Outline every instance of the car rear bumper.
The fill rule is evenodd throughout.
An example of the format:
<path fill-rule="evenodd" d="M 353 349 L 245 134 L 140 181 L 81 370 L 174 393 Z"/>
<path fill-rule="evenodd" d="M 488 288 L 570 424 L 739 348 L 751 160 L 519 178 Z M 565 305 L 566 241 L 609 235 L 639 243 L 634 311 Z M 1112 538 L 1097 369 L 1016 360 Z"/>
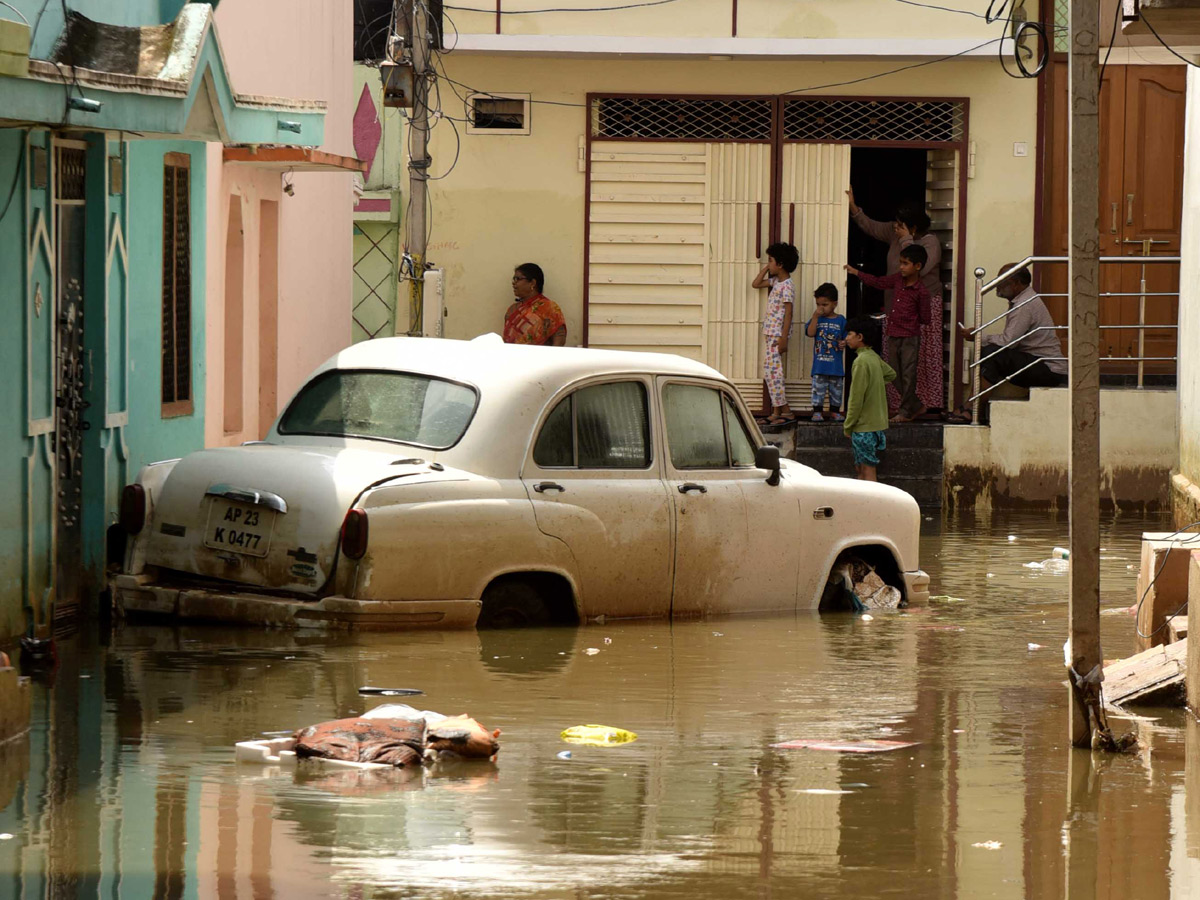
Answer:
<path fill-rule="evenodd" d="M 118 615 L 151 615 L 223 623 L 298 629 L 399 631 L 432 628 L 450 629 L 474 627 L 480 610 L 480 600 L 436 600 L 366 601 L 334 596 L 311 601 L 253 593 L 177 587 L 157 583 L 146 575 L 117 575 L 109 581 L 114 607 Z"/>
<path fill-rule="evenodd" d="M 902 573 L 905 597 L 909 606 L 923 606 L 928 605 L 930 594 L 929 588 L 930 579 L 927 573 L 919 569 L 914 571 Z"/>

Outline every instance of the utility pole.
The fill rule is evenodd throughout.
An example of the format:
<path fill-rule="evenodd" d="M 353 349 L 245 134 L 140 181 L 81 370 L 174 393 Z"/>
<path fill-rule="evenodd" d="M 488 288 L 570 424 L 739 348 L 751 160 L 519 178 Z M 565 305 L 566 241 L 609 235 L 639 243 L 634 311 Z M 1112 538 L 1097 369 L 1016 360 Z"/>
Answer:
<path fill-rule="evenodd" d="M 427 247 L 428 173 L 431 162 L 428 152 L 429 118 L 428 96 L 429 86 L 427 75 L 430 57 L 429 18 L 420 0 L 395 0 L 401 7 L 396 14 L 407 16 L 413 79 L 413 105 L 409 123 L 409 194 L 407 232 L 411 262 L 409 335 L 422 334 L 424 295 L 424 280 Z"/>
<path fill-rule="evenodd" d="M 1098 54 L 1099 0 L 1070 0 L 1070 173 L 1069 208 L 1070 256 L 1069 270 L 1070 296 L 1069 369 L 1070 417 L 1069 518 L 1070 536 L 1069 649 L 1071 691 L 1070 740 L 1075 747 L 1091 747 L 1093 731 L 1099 728 L 1099 696 L 1102 667 L 1099 634 L 1099 481 L 1100 477 L 1099 408 L 1099 91 Z"/>

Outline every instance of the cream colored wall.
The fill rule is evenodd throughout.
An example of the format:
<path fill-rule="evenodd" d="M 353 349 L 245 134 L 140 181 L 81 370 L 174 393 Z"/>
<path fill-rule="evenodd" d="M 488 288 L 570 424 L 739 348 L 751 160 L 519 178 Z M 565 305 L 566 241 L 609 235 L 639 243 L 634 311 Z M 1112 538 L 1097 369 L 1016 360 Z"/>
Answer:
<path fill-rule="evenodd" d="M 455 170 L 444 180 L 430 183 L 434 209 L 429 260 L 446 269 L 446 337 L 467 338 L 500 328 L 502 315 L 511 298 L 510 279 L 513 265 L 534 260 L 547 272 L 547 294 L 564 308 L 572 346 L 581 342 L 583 318 L 584 175 L 579 166 L 580 144 L 586 129 L 585 98 L 589 92 L 770 94 L 850 79 L 895 67 L 896 63 L 639 60 L 614 60 L 557 58 L 532 60 L 494 55 L 450 55 L 444 58 L 450 77 L 477 90 L 531 92 L 534 101 L 530 136 L 468 135 L 460 124 L 461 150 Z M 1006 260 L 1025 257 L 1033 248 L 1036 124 L 1036 84 L 1007 78 L 992 58 L 941 63 L 853 86 L 819 91 L 844 96 L 956 96 L 970 99 L 970 139 L 976 145 L 975 177 L 967 182 L 966 274 L 979 264 L 993 274 Z M 443 174 L 454 157 L 455 141 L 449 122 L 443 121 L 433 129 L 433 171 Z M 452 92 L 442 89 L 443 108 L 455 116 L 465 115 L 464 106 Z M 1031 151 L 1027 157 L 1013 157 L 1013 142 L 1026 141 Z M 999 299 L 988 301 L 988 318 L 1000 311 Z M 967 322 L 973 303 L 967 290 Z"/>
<path fill-rule="evenodd" d="M 279 200 L 278 367 L 277 387 L 280 404 L 285 402 L 314 367 L 350 342 L 350 291 L 353 191 L 353 175 L 336 172 L 292 173 L 294 197 L 281 194 L 281 173 L 222 164 L 220 145 L 209 146 L 208 285 L 206 442 L 211 446 L 260 438 L 258 418 L 257 262 L 259 198 Z M 324 0 L 320 3 L 296 3 L 285 0 L 223 0 L 216 13 L 218 35 L 234 87 L 237 92 L 326 101 L 324 150 L 353 157 L 351 126 L 354 106 L 352 52 L 352 0 Z M 245 305 L 247 323 L 244 377 L 246 393 L 243 431 L 226 435 L 223 430 L 224 290 L 224 250 L 229 198 L 237 192 L 247 197 L 242 219 L 246 230 Z"/>
<path fill-rule="evenodd" d="M 1185 181 L 1183 193 L 1183 219 L 1181 245 L 1184 249 L 1180 275 L 1178 388 L 1179 394 L 1179 456 L 1176 468 L 1194 484 L 1200 484 L 1200 352 L 1196 337 L 1200 332 L 1200 243 L 1200 76 L 1194 68 L 1188 68 L 1187 129 L 1185 152 Z"/>
<path fill-rule="evenodd" d="M 999 34 L 1001 23 L 987 24 L 981 15 L 987 4 L 974 0 L 937 0 L 936 5 L 975 14 L 969 15 L 924 8 L 893 0 L 839 0 L 822 3 L 791 0 L 738 0 L 738 36 L 786 38 L 920 38 L 929 39 L 966 38 L 984 41 Z M 503 34 L 612 35 L 676 37 L 730 37 L 732 30 L 732 0 L 680 0 L 676 2 L 612 12 L 519 14 L 502 16 Z M 452 11 L 451 16 L 462 33 L 495 33 L 495 12 Z M 548 4 L 543 0 L 501 0 L 505 13 L 528 9 L 606 6 L 590 0 L 565 0 Z M 1024 6 L 1035 19 L 1037 2 L 1026 0 Z M 463 4 L 486 9 L 487 3 Z"/>
<path fill-rule="evenodd" d="M 1033 476 L 1050 485 L 1056 477 L 1065 482 L 1069 461 L 1070 414 L 1068 390 L 1033 389 L 1029 401 L 998 401 L 991 403 L 991 427 L 953 426 L 944 429 L 944 468 L 947 473 L 974 471 L 985 473 L 992 481 L 1016 484 Z M 1168 390 L 1110 390 L 1100 391 L 1100 453 L 1103 498 L 1120 502 L 1167 497 L 1168 473 L 1177 459 L 1176 420 L 1176 392 Z M 1145 497 L 1123 496 L 1131 487 L 1147 493 Z M 988 494 L 985 490 L 977 502 L 986 505 Z M 952 493 L 957 486 L 951 482 L 947 487 Z"/>

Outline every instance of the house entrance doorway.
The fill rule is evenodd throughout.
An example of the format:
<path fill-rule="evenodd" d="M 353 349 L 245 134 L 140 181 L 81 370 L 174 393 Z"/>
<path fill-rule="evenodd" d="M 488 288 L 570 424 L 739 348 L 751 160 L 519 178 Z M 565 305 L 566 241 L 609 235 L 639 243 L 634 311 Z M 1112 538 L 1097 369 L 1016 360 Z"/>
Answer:
<path fill-rule="evenodd" d="M 845 286 L 843 264 L 852 258 L 848 232 L 848 190 L 858 153 L 861 167 L 881 169 L 867 189 L 878 194 L 869 210 L 890 219 L 896 207 L 881 208 L 901 193 L 925 203 L 936 226 L 946 230 L 945 323 L 961 321 L 960 199 L 965 193 L 967 101 L 950 99 L 783 97 L 674 97 L 658 95 L 590 95 L 586 166 L 585 344 L 592 347 L 672 352 L 705 362 L 731 379 L 753 409 L 761 403 L 763 344 L 759 329 L 765 296 L 750 286 L 770 242 L 787 241 L 798 246 L 801 264 L 794 276 L 798 305 L 785 371 L 788 400 L 796 409 L 808 407 L 812 345 L 802 334 L 814 288 L 826 281 Z"/>

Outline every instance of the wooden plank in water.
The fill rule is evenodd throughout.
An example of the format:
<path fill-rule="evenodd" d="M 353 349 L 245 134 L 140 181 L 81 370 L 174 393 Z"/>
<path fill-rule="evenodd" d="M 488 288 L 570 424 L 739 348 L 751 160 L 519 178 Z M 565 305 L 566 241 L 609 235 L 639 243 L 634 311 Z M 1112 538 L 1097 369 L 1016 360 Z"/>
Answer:
<path fill-rule="evenodd" d="M 1111 704 L 1174 706 L 1184 704 L 1184 683 L 1186 672 L 1187 638 L 1168 645 L 1154 647 L 1117 662 L 1106 668 L 1103 689 L 1106 701 Z"/>

